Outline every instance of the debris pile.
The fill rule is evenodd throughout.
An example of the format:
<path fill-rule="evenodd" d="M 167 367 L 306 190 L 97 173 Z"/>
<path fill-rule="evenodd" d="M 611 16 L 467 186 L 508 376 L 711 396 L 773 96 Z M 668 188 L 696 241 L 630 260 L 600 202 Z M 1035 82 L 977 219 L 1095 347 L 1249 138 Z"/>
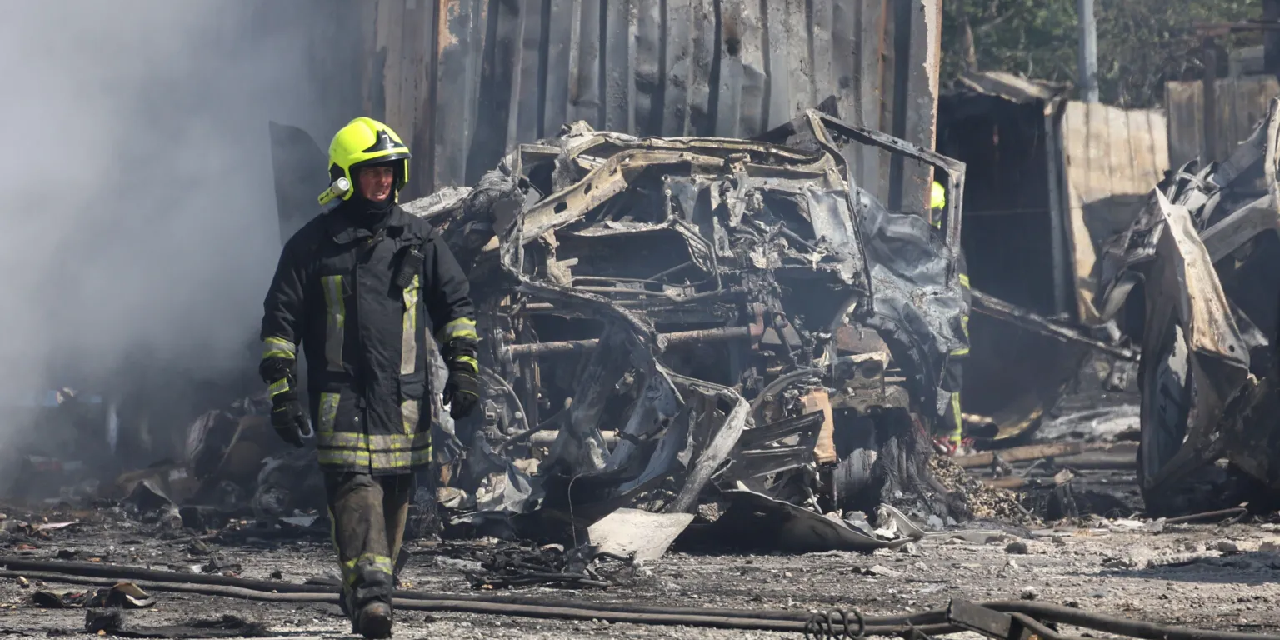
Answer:
<path fill-rule="evenodd" d="M 984 483 L 951 460 L 943 457 L 935 457 L 930 462 L 930 470 L 933 475 L 947 491 L 968 497 L 968 505 L 975 520 L 995 520 L 1022 525 L 1034 524 L 1036 518 L 1019 503 L 1017 496 L 1004 489 L 993 487 Z"/>
<path fill-rule="evenodd" d="M 43 608 L 67 608 L 76 607 L 95 608 L 138 609 L 152 607 L 157 600 L 130 582 L 121 582 L 112 587 L 88 591 L 79 590 L 64 592 L 56 592 L 44 590 L 35 591 L 32 595 L 32 603 Z"/>
<path fill-rule="evenodd" d="M 469 273 L 479 313 L 486 392 L 479 418 L 444 429 L 457 439 L 441 497 L 459 522 L 490 533 L 507 526 L 535 539 L 556 538 L 548 529 L 585 529 L 623 507 L 653 514 L 702 514 L 720 495 L 754 493 L 758 502 L 781 501 L 815 514 L 867 512 L 891 503 L 914 516 L 969 517 L 962 498 L 948 493 L 928 474 L 929 430 L 941 412 L 939 386 L 947 354 L 965 345 L 955 253 L 964 165 L 875 132 L 861 130 L 813 111 L 757 140 L 637 138 L 571 124 L 555 139 L 520 147 L 469 191 L 444 193 L 406 207 L 439 227 Z M 891 213 L 850 179 L 843 153 L 855 145 L 873 145 L 934 166 L 949 176 L 953 197 L 946 232 L 940 233 L 922 215 Z"/>
<path fill-rule="evenodd" d="M 633 557 L 614 554 L 589 545 L 566 549 L 559 545 L 538 546 L 530 543 L 500 541 L 489 543 L 478 542 L 446 542 L 431 551 L 436 558 L 437 565 L 457 566 L 462 569 L 474 590 L 489 590 L 531 586 L 542 586 L 566 588 L 607 588 L 619 584 L 624 578 L 634 575 L 635 563 Z"/>
<path fill-rule="evenodd" d="M 225 615 L 217 619 L 205 619 L 191 620 L 180 624 L 152 627 L 129 624 L 122 609 L 87 610 L 84 631 L 89 634 L 106 635 L 127 638 L 165 638 L 170 639 L 267 637 L 274 635 L 262 624 L 244 620 L 235 616 Z"/>

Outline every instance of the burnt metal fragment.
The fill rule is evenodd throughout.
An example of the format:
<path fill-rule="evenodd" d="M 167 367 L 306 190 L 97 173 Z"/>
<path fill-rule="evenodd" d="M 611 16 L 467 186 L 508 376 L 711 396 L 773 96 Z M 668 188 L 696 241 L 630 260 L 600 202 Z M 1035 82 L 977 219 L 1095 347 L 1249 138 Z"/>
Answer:
<path fill-rule="evenodd" d="M 592 546 L 581 546 L 566 550 L 558 545 L 537 546 L 527 543 L 500 542 L 493 545 L 469 543 L 446 543 L 432 552 L 439 558 L 449 558 L 463 566 L 472 565 L 478 568 L 465 571 L 473 589 L 502 589 L 535 586 L 570 588 L 607 588 L 615 585 L 623 574 L 632 567 L 632 558 L 603 552 Z"/>
<path fill-rule="evenodd" d="M 1141 338 L 1143 358 L 1138 381 L 1142 396 L 1139 480 L 1148 512 L 1162 516 L 1236 504 L 1250 484 L 1263 486 L 1271 497 L 1280 492 L 1278 458 L 1275 346 L 1280 323 L 1280 235 L 1280 181 L 1280 101 L 1272 99 L 1269 112 L 1226 162 L 1203 165 L 1193 161 L 1173 172 L 1154 189 L 1132 226 L 1111 239 L 1104 253 L 1097 297 L 1104 321 L 1117 316 L 1140 283 L 1143 291 L 1141 323 L 1128 329 Z M 1222 457 L 1232 463 L 1230 473 L 1223 474 L 1212 464 Z M 1246 474 L 1251 483 L 1237 483 L 1231 474 Z M 1254 180 L 1260 175 L 1264 193 L 1259 193 Z"/>

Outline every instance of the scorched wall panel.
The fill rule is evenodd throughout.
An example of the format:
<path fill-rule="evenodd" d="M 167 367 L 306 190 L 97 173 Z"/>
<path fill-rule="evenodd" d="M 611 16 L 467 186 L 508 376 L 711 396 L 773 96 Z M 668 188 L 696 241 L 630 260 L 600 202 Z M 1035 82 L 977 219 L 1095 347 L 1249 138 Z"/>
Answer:
<path fill-rule="evenodd" d="M 894 134 L 926 147 L 933 147 L 937 85 L 939 0 L 439 0 L 373 0 L 361 4 L 364 108 L 411 140 L 415 151 L 410 195 L 421 195 L 440 187 L 473 183 L 515 145 L 554 135 L 564 123 L 583 119 L 594 127 L 644 135 L 749 137 L 790 120 L 796 113 L 831 98 L 841 119 Z M 910 166 L 894 165 L 875 151 L 851 159 L 855 180 L 883 199 L 910 209 L 924 208 L 928 174 Z M 890 183 L 901 192 L 890 196 Z"/>

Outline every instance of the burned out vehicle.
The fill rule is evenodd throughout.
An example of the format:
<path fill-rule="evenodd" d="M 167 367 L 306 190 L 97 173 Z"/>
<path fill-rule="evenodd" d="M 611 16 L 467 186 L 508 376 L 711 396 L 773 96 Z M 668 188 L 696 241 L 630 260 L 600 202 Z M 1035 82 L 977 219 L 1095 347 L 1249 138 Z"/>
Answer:
<path fill-rule="evenodd" d="M 1171 173 L 1151 194 L 1135 223 L 1113 239 L 1102 260 L 1098 297 L 1103 318 L 1129 318 L 1129 332 L 1141 336 L 1143 356 L 1138 380 L 1142 394 L 1139 475 L 1148 511 L 1162 513 L 1203 509 L 1206 501 L 1235 502 L 1240 496 L 1225 489 L 1257 489 L 1261 484 L 1272 497 L 1280 488 L 1276 385 L 1275 350 L 1280 307 L 1280 185 L 1277 181 L 1277 164 L 1280 160 L 1280 101 L 1272 99 L 1269 113 L 1226 161 L 1202 166 L 1193 161 Z M 1247 482 L 1231 482 L 1229 470 Z"/>
<path fill-rule="evenodd" d="M 583 527 L 622 507 L 640 506 L 651 512 L 690 513 L 738 491 L 822 510 L 868 511 L 887 501 L 923 514 L 957 514 L 964 509 L 928 477 L 929 429 L 941 413 L 939 385 L 948 354 L 966 345 L 956 259 L 964 165 L 879 133 L 852 127 L 814 110 L 757 139 L 639 138 L 570 124 L 557 138 L 518 148 L 470 190 L 447 190 L 405 206 L 438 226 L 469 273 L 478 307 L 486 397 L 474 424 L 444 425 L 469 453 L 446 463 L 448 482 L 462 491 L 453 505 L 473 512 L 472 520 L 554 512 Z M 942 232 L 932 227 L 926 213 L 891 213 L 850 179 L 844 154 L 868 144 L 933 166 L 952 194 Z"/>

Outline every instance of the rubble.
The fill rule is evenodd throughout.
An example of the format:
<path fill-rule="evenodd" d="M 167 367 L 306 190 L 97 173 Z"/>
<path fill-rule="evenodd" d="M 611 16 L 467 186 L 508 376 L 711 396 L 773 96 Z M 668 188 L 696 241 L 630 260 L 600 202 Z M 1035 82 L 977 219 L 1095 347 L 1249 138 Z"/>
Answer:
<path fill-rule="evenodd" d="M 1049 444 L 1031 445 L 956 457 L 951 461 L 962 468 L 988 467 L 1001 462 L 1019 462 L 1079 454 L 1088 451 L 1104 451 L 1108 449 L 1108 445 L 1097 445 L 1091 446 L 1083 442 L 1074 441 Z"/>
<path fill-rule="evenodd" d="M 244 620 L 235 616 L 225 615 L 215 620 L 191 620 L 181 624 L 152 627 L 128 625 L 121 609 L 107 609 L 100 611 L 86 611 L 84 630 L 88 634 L 107 635 L 126 638 L 165 638 L 170 639 L 267 637 L 272 635 L 264 625 Z"/>
<path fill-rule="evenodd" d="M 1008 544 L 1005 549 L 1006 553 L 1024 555 L 1030 552 L 1027 543 L 1024 541 L 1013 541 Z"/>
<path fill-rule="evenodd" d="M 153 606 L 157 600 L 130 582 L 122 582 L 110 588 L 99 589 L 95 592 L 85 591 L 74 591 L 58 593 L 42 590 L 34 592 L 31 599 L 34 604 L 43 608 L 63 608 L 74 607 L 128 609 L 141 609 Z"/>
<path fill-rule="evenodd" d="M 636 509 L 623 508 L 613 512 L 588 527 L 589 539 L 603 551 L 620 556 L 627 556 L 639 561 L 651 561 L 660 558 L 694 519 L 695 514 L 679 513 L 652 513 Z"/>
<path fill-rule="evenodd" d="M 866 553 L 881 549 L 897 549 L 924 537 L 924 532 L 910 523 L 901 513 L 887 506 L 877 515 L 878 528 L 868 523 L 866 515 L 860 512 L 847 512 L 843 518 L 834 513 L 822 514 L 754 491 L 723 491 L 729 507 L 714 523 L 692 525 L 686 537 L 687 543 L 693 547 L 727 552 L 765 552 L 808 553 L 828 551 L 853 551 Z"/>
<path fill-rule="evenodd" d="M 915 535 L 881 535 L 883 506 L 898 507 L 912 522 L 961 522 L 978 519 L 1034 520 L 1013 495 L 967 480 L 934 459 L 928 433 L 944 409 L 940 375 L 949 353 L 965 345 L 956 260 L 964 182 L 963 164 L 813 110 L 756 139 L 640 138 L 570 124 L 555 138 L 519 147 L 471 188 L 448 188 L 404 206 L 438 226 L 471 278 L 479 313 L 485 395 L 479 417 L 456 424 L 436 405 L 436 456 L 442 472 L 423 478 L 411 512 L 410 538 L 446 529 L 449 536 L 488 535 L 579 545 L 586 542 L 649 559 L 737 522 L 772 513 L 781 526 L 744 541 L 744 547 L 799 550 L 892 548 L 919 539 Z M 310 452 L 284 447 L 269 428 L 266 396 L 259 393 L 202 415 L 189 428 L 184 459 L 123 475 L 103 495 L 121 501 L 147 523 L 202 532 L 226 529 L 220 539 L 277 539 L 323 527 L 323 489 Z M 929 225 L 929 212 L 889 212 L 852 178 L 844 158 L 874 147 L 932 167 L 951 193 L 940 232 Z M 981 295 L 984 312 L 1127 358 L 1134 353 Z M 966 433 L 997 433 L 992 419 L 966 415 Z M 437 357 L 431 372 L 437 389 L 444 373 Z M 635 536 L 640 521 L 656 535 Z M 1006 478 L 1007 487 L 1027 486 L 1021 479 Z"/>
<path fill-rule="evenodd" d="M 443 565 L 446 560 L 462 569 L 473 589 L 487 590 L 534 586 L 577 588 L 607 588 L 617 585 L 634 567 L 634 558 L 603 551 L 593 546 L 583 546 L 567 550 L 558 544 L 539 547 L 525 543 L 500 542 L 496 544 L 482 545 L 453 544 L 434 550 L 434 554 L 449 553 L 448 557 L 438 557 L 436 563 Z"/>
<path fill-rule="evenodd" d="M 1037 522 L 1037 518 L 1020 504 L 1018 496 L 1009 491 L 988 486 L 949 459 L 941 457 L 935 457 L 929 462 L 932 475 L 948 492 L 966 496 L 969 509 L 974 519 L 984 521 L 998 521 L 1020 525 L 1027 525 Z"/>

